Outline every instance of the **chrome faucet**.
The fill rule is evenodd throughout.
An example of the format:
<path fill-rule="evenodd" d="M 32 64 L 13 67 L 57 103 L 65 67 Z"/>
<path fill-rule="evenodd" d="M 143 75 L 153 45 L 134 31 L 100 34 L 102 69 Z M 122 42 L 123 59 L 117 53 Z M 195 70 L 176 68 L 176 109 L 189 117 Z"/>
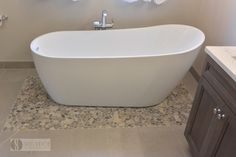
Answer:
<path fill-rule="evenodd" d="M 112 23 L 108 24 L 110 23 L 107 23 L 107 19 L 108 13 L 106 10 L 103 10 L 102 13 L 102 17 L 100 21 L 95 21 L 94 20 L 93 25 L 96 30 L 104 30 L 110 28 L 112 28 L 114 24 L 113 20 L 112 19 Z"/>

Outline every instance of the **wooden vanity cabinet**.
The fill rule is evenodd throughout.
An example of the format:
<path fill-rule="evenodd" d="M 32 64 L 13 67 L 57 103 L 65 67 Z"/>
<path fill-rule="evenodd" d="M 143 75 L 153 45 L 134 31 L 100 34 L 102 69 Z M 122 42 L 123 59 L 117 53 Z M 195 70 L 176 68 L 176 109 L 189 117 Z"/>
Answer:
<path fill-rule="evenodd" d="M 236 84 L 217 63 L 208 56 L 207 59 L 207 63 L 204 71 L 199 83 L 196 95 L 194 99 L 193 105 L 188 121 L 185 131 L 185 136 L 190 146 L 193 157 L 236 157 Z"/>

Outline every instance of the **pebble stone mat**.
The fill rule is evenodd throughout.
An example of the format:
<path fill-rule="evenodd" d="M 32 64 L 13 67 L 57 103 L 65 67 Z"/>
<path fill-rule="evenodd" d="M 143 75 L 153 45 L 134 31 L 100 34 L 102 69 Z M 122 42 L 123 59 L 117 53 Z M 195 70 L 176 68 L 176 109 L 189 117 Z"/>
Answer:
<path fill-rule="evenodd" d="M 174 125 L 185 125 L 192 105 L 192 97 L 188 92 L 182 83 L 175 88 L 166 99 L 159 104 L 154 106 L 142 108 L 119 108 L 97 107 L 89 107 L 67 106 L 57 104 L 49 98 L 49 97 L 37 76 L 30 76 L 25 80 L 21 89 L 14 103 L 11 111 L 5 123 L 2 131 L 36 130 L 57 130 L 61 129 L 88 128 L 105 128 L 148 127 L 169 126 Z"/>

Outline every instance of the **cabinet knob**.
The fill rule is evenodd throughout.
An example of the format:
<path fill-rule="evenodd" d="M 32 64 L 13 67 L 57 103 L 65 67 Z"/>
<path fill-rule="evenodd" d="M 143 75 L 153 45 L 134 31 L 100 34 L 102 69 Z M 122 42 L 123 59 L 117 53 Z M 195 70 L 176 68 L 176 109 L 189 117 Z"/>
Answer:
<path fill-rule="evenodd" d="M 219 119 L 220 120 L 225 118 L 226 117 L 225 114 L 217 114 L 217 119 Z"/>
<path fill-rule="evenodd" d="M 213 112 L 215 115 L 221 113 L 222 112 L 221 109 L 217 108 L 215 108 L 214 107 Z"/>

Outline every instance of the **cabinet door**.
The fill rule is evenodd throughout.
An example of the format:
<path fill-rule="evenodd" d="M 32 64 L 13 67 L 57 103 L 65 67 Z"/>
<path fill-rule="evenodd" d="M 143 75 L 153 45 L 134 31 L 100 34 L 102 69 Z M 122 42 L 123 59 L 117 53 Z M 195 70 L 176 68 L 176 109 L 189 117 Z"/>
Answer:
<path fill-rule="evenodd" d="M 220 97 L 209 84 L 205 79 L 201 79 L 198 88 L 190 115 L 187 126 L 185 131 L 185 135 L 188 141 L 192 151 L 194 157 L 209 157 L 216 151 L 217 145 L 219 145 L 220 140 L 222 137 L 226 128 L 228 123 L 227 121 L 227 117 L 223 119 L 219 120 L 218 121 L 217 115 L 221 113 L 214 113 L 214 109 L 215 110 L 221 109 L 224 104 L 223 100 Z"/>
<path fill-rule="evenodd" d="M 236 117 L 234 115 L 230 116 L 229 114 L 229 124 L 227 128 L 221 141 L 216 153 L 215 153 L 214 157 L 235 157 L 236 155 Z M 228 116 L 227 114 L 226 112 L 226 116 Z"/>
<path fill-rule="evenodd" d="M 201 149 L 199 153 L 199 157 L 215 157 L 215 155 L 219 147 L 224 136 L 224 134 L 228 127 L 228 116 L 227 118 L 225 112 L 224 108 L 220 107 L 222 108 L 220 108 L 222 112 L 212 117 L 211 121 L 207 134 L 201 147 Z M 224 115 L 224 118 L 222 118 L 222 115 Z"/>

